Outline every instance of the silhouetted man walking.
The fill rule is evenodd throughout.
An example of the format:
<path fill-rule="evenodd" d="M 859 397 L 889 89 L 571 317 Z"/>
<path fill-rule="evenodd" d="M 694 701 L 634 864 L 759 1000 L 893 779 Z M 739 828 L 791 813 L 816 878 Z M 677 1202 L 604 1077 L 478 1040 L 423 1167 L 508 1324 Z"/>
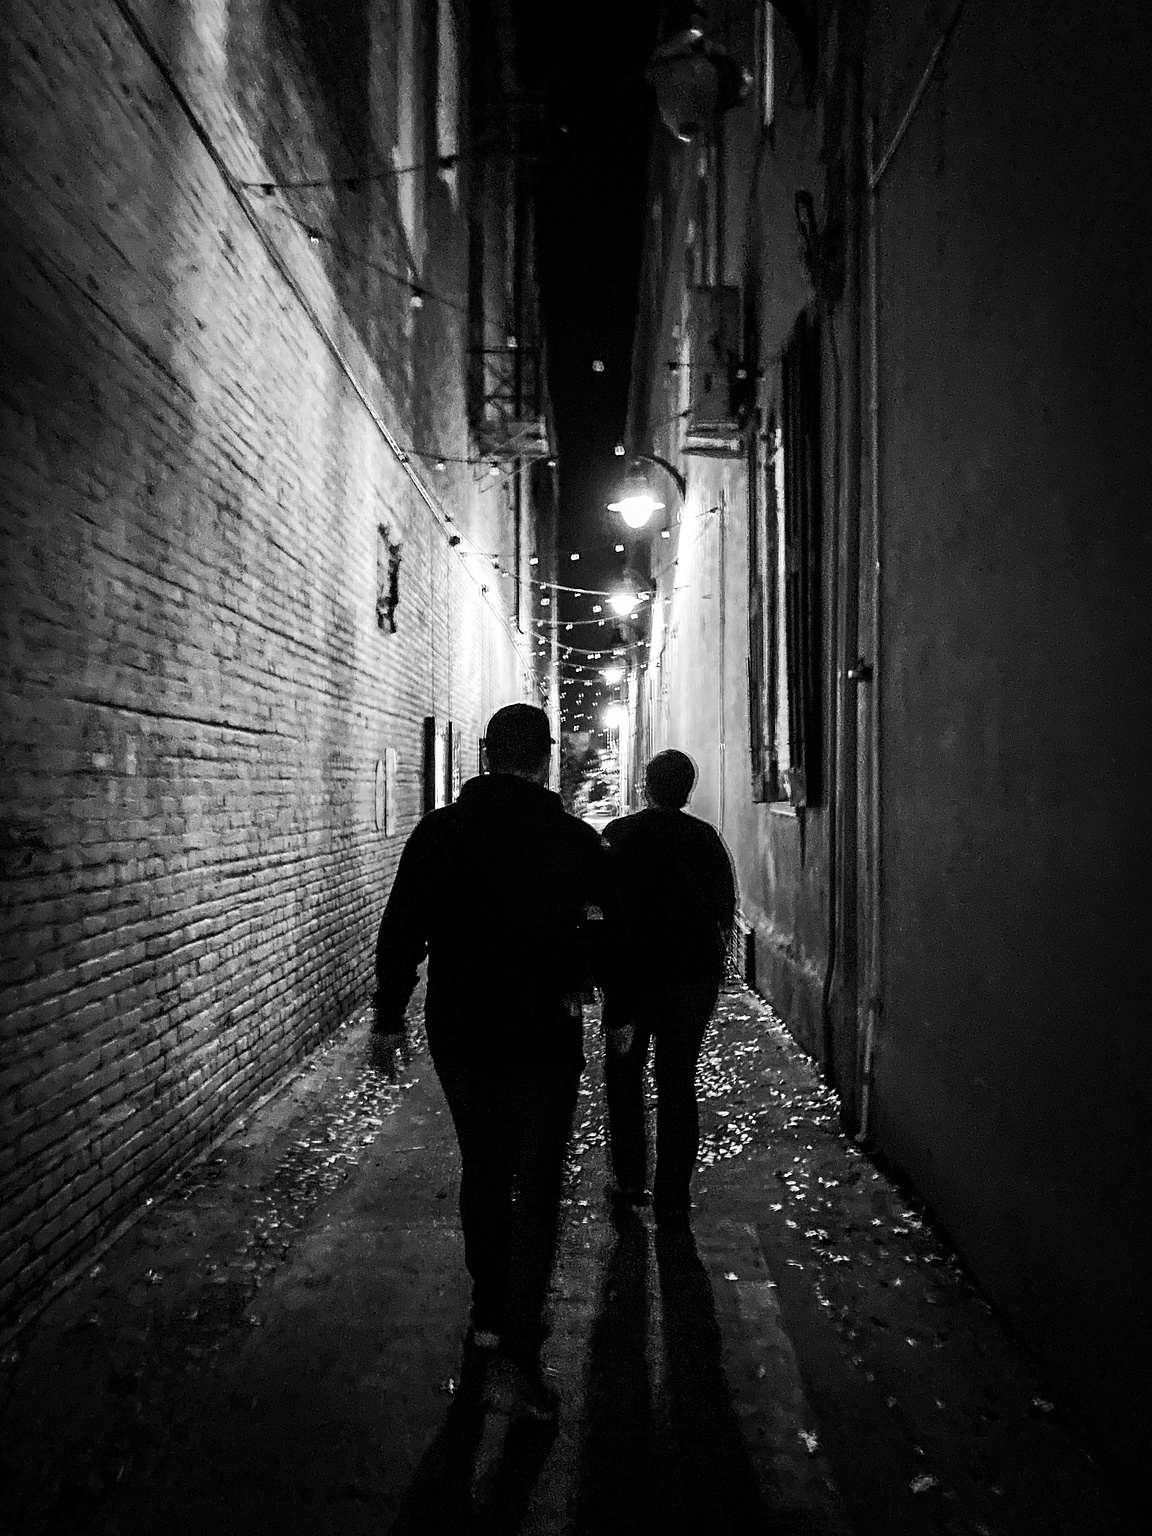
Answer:
<path fill-rule="evenodd" d="M 425 1017 L 431 1055 L 452 1115 L 462 1157 L 460 1213 L 473 1296 L 469 1342 L 480 1349 L 499 1349 L 488 1375 L 488 1402 L 499 1410 L 546 1419 L 555 1415 L 556 1399 L 538 1372 L 543 1306 L 554 1259 L 563 1160 L 583 1064 L 581 995 L 590 973 L 590 909 L 608 907 L 607 854 L 593 830 L 565 812 L 558 796 L 546 788 L 552 743 L 545 711 L 520 703 L 498 710 L 487 726 L 486 745 L 490 774 L 467 781 L 456 804 L 427 813 L 407 841 L 380 927 L 377 946 L 376 1032 L 384 1045 L 399 1037 L 420 961 L 429 957 Z"/>
<path fill-rule="evenodd" d="M 656 1156 L 652 1198 L 657 1219 L 686 1221 L 690 1208 L 690 1183 L 700 1142 L 694 1074 L 704 1034 L 717 1000 L 737 898 L 731 862 L 719 835 L 709 824 L 683 811 L 697 776 L 691 759 L 677 750 L 659 752 L 648 764 L 645 782 L 647 809 L 609 824 L 602 835 L 610 847 L 626 956 L 605 1000 L 606 1050 L 605 1072 L 615 1197 L 632 1205 L 646 1203 L 647 1146 L 643 1081 L 649 1042 L 655 1038 L 654 1069 L 657 1092 Z"/>

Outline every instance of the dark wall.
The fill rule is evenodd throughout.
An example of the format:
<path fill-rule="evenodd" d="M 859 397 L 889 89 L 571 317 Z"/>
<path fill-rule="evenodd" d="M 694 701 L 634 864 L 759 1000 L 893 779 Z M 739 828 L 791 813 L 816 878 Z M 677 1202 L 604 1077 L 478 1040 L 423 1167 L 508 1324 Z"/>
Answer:
<path fill-rule="evenodd" d="M 936 1206 L 991 1294 L 1045 1355 L 1055 1380 L 1133 1454 L 1147 1425 L 1146 1131 L 1149 1121 L 1146 868 L 1149 843 L 1150 635 L 1147 433 L 1152 333 L 1147 306 L 1151 32 L 1144 7 L 1033 4 L 970 8 L 882 183 L 878 200 L 882 1001 L 875 1074 L 876 1134 Z M 882 149 L 902 113 L 932 40 L 894 24 L 888 7 L 871 39 L 868 75 Z"/>

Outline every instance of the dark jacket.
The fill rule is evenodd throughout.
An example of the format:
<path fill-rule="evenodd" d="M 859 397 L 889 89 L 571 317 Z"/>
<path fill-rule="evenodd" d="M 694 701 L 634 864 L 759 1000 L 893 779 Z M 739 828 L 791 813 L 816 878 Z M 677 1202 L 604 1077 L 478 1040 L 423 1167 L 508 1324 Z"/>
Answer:
<path fill-rule="evenodd" d="M 720 981 L 738 897 L 730 857 L 718 833 L 707 823 L 682 811 L 652 807 L 610 823 L 602 835 L 610 849 L 625 956 L 614 1002 L 659 980 L 672 982 L 697 980 Z"/>
<path fill-rule="evenodd" d="M 580 993 L 593 977 L 603 985 L 606 963 L 598 947 L 605 924 L 588 918 L 589 909 L 611 909 L 606 852 L 593 829 L 566 813 L 557 794 L 512 775 L 490 775 L 467 781 L 456 803 L 425 815 L 405 845 L 379 930 L 376 957 L 378 1031 L 400 1030 L 421 961 L 429 957 L 425 1017 L 432 1050 L 476 1046 L 544 1058 L 581 1051 L 579 1009 L 564 1005 L 566 997 Z"/>

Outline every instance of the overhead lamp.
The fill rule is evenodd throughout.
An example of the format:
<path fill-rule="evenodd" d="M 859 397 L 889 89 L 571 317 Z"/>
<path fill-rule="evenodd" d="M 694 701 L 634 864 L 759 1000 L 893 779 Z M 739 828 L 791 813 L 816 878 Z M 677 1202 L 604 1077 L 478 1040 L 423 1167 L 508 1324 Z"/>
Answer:
<path fill-rule="evenodd" d="M 644 526 L 655 512 L 662 510 L 666 504 L 655 496 L 641 477 L 630 477 L 626 483 L 622 495 L 615 501 L 608 504 L 608 510 L 619 513 L 628 527 L 639 528 Z"/>
<path fill-rule="evenodd" d="M 673 136 L 682 143 L 688 143 L 710 128 L 719 116 L 737 106 L 746 97 L 752 77 L 723 46 L 705 37 L 698 13 L 691 16 L 688 25 L 673 34 L 655 50 L 649 61 L 645 75 L 653 89 L 660 118 Z"/>
<path fill-rule="evenodd" d="M 620 728 L 627 722 L 628 712 L 626 707 L 621 704 L 611 704 L 604 711 L 603 718 L 606 724 L 610 727 Z"/>
<path fill-rule="evenodd" d="M 605 682 L 611 685 L 618 684 L 623 678 L 625 674 L 625 670 L 623 666 L 615 664 L 601 670 L 601 676 Z"/>
<path fill-rule="evenodd" d="M 668 459 L 656 454 L 634 451 L 629 456 L 629 465 L 620 497 L 609 505 L 609 510 L 619 512 L 627 526 L 638 528 L 645 525 L 654 512 L 662 510 L 666 504 L 653 491 L 648 479 L 640 468 L 641 463 L 652 464 L 664 470 L 672 481 L 682 504 L 686 498 L 687 486 L 685 478 Z M 618 444 L 617 451 L 623 446 Z"/>
<path fill-rule="evenodd" d="M 608 599 L 608 604 L 616 614 L 622 617 L 629 617 L 638 605 L 640 601 L 639 596 L 633 592 L 624 591 L 610 595 Z"/>

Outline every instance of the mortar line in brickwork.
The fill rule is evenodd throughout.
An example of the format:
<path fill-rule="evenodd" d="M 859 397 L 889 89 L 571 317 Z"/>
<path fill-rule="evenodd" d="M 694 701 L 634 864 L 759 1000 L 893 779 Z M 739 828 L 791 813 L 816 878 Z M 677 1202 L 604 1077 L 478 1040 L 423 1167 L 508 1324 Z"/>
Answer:
<path fill-rule="evenodd" d="M 239 178 L 233 174 L 167 62 L 127 0 L 111 0 L 129 30 L 160 75 L 276 271 L 294 295 L 317 334 L 324 343 L 407 478 L 428 509 L 446 539 L 452 539 L 452 521 L 412 465 L 408 455 L 384 421 L 296 277 L 268 235 Z M 461 562 L 483 601 L 505 630 L 524 675 L 530 676 L 532 668 L 525 659 L 511 623 L 492 602 L 479 578 Z"/>
<path fill-rule="evenodd" d="M 297 740 L 293 733 L 275 729 L 244 725 L 200 715 L 161 710 L 92 695 L 76 694 L 57 694 L 56 698 L 90 707 L 112 710 L 164 721 L 191 723 L 205 728 L 263 737 L 276 737 L 288 740 Z"/>

